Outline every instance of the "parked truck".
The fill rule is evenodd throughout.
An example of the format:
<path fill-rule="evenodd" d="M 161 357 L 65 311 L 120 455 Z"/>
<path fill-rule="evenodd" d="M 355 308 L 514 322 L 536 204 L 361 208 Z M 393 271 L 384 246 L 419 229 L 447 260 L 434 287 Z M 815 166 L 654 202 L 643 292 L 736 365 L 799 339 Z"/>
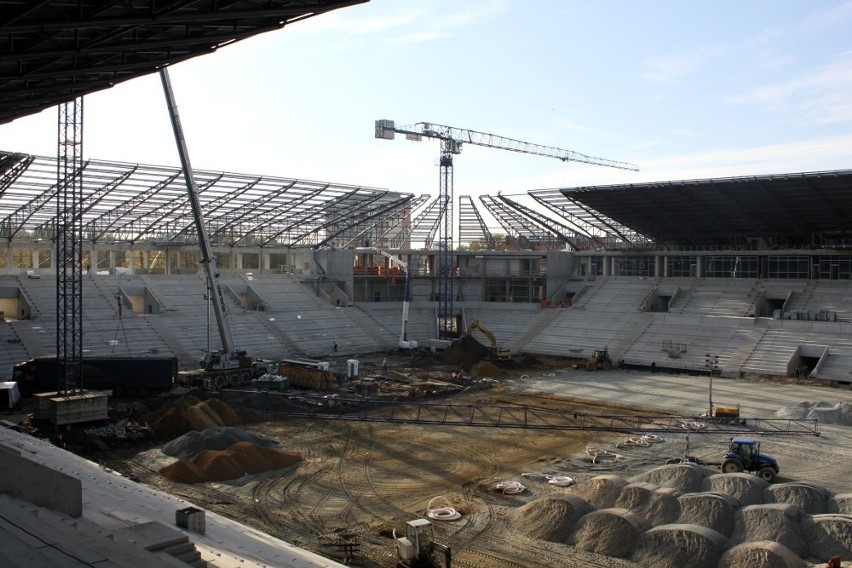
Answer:
<path fill-rule="evenodd" d="M 82 362 L 82 388 L 90 390 L 111 390 L 114 396 L 139 396 L 167 392 L 173 388 L 179 363 L 175 357 L 143 357 L 105 356 L 84 358 Z M 59 390 L 59 364 L 55 356 L 37 358 L 19 363 L 12 368 L 12 380 L 17 383 L 22 396 L 31 396 L 36 393 L 55 391 Z"/>

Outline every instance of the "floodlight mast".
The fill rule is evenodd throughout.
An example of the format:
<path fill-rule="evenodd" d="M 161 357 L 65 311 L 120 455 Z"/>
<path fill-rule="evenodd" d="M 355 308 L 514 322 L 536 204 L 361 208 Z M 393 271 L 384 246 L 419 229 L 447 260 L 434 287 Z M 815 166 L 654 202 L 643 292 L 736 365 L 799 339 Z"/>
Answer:
<path fill-rule="evenodd" d="M 598 158 L 572 151 L 525 142 L 492 134 L 432 123 L 422 122 L 407 126 L 396 126 L 393 120 L 384 119 L 375 121 L 375 138 L 393 140 L 396 134 L 403 134 L 408 140 L 419 141 L 424 137 L 441 140 L 439 183 L 439 203 L 441 208 L 439 220 L 439 236 L 440 268 L 438 330 L 441 339 L 449 339 L 458 333 L 458 328 L 453 311 L 453 277 L 454 269 L 452 265 L 453 235 L 452 214 L 453 192 L 453 155 L 460 154 L 464 143 L 559 159 L 564 162 L 578 162 L 626 170 L 638 171 L 640 167 L 631 163 Z"/>

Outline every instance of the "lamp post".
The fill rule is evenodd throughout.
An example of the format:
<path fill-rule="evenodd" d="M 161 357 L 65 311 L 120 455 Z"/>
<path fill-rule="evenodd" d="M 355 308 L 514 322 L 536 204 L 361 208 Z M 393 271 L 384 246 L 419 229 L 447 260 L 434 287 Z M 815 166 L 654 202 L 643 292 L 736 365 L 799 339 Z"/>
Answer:
<path fill-rule="evenodd" d="M 713 385 L 713 374 L 719 367 L 719 356 L 714 354 L 707 353 L 705 356 L 705 365 L 708 370 L 709 376 L 709 404 L 708 417 L 714 417 L 713 407 L 712 393 Z"/>

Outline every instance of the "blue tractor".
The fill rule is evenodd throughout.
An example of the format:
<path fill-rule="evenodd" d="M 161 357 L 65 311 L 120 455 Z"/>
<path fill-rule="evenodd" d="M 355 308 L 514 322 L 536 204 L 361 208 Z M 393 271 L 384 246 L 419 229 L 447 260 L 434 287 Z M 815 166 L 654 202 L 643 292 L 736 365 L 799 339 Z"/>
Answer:
<path fill-rule="evenodd" d="M 721 468 L 723 473 L 734 473 L 746 471 L 755 473 L 767 482 L 772 483 L 779 472 L 779 467 L 776 459 L 768 455 L 760 453 L 760 443 L 753 438 L 743 437 L 735 437 L 731 439 L 730 449 L 726 452 Z"/>

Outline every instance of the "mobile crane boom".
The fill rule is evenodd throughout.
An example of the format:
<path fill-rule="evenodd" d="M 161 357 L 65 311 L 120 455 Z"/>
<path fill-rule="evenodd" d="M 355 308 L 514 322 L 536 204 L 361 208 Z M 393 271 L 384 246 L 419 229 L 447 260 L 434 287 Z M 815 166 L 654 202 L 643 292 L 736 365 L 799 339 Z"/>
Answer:
<path fill-rule="evenodd" d="M 224 353 L 233 353 L 233 347 L 227 322 L 224 315 L 224 299 L 219 285 L 215 259 L 212 252 L 202 211 L 192 168 L 168 72 L 166 67 L 161 67 L 160 73 L 170 117 L 183 172 L 201 250 L 201 262 L 206 274 L 208 295 L 215 291 L 215 298 L 212 302 L 216 321 Z"/>
<path fill-rule="evenodd" d="M 377 253 L 387 258 L 402 267 L 405 272 L 405 279 L 401 331 L 398 346 L 403 349 L 413 349 L 418 347 L 418 343 L 414 340 L 408 339 L 408 331 L 410 292 L 411 280 L 407 264 L 398 257 L 393 255 L 388 252 L 375 247 L 358 247 L 353 250 L 357 253 Z"/>

